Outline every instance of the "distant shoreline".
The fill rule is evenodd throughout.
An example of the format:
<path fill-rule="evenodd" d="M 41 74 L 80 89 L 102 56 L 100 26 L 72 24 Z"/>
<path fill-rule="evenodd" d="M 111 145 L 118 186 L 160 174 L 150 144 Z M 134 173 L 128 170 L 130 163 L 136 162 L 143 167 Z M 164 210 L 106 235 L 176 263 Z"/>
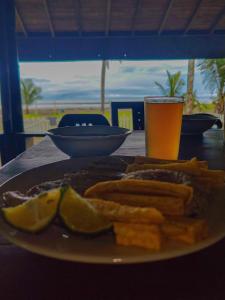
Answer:
<path fill-rule="evenodd" d="M 60 100 L 40 100 L 31 105 L 30 104 L 30 109 L 34 110 L 36 109 L 40 110 L 45 109 L 59 109 L 80 108 L 98 108 L 101 106 L 101 102 L 96 100 L 80 100 L 76 99 L 71 101 L 67 100 L 64 101 Z M 108 99 L 105 103 L 105 108 L 109 108 L 112 101 L 122 101 L 126 102 L 131 101 L 129 102 L 138 101 L 142 101 L 142 99 L 138 98 L 139 99 L 135 99 L 129 98 L 131 99 L 126 99 L 120 98 L 122 99 L 111 99 L 109 102 Z M 198 100 L 202 103 L 206 103 L 206 104 L 210 103 L 212 100 L 210 97 L 206 99 Z"/>

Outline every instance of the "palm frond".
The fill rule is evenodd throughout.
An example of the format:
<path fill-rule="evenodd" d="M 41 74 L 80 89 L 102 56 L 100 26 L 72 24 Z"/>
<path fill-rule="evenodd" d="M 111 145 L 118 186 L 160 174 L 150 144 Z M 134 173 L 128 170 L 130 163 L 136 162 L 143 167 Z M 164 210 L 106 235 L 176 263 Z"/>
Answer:
<path fill-rule="evenodd" d="M 168 90 L 167 92 L 166 88 L 162 87 L 164 86 L 158 82 L 154 81 L 156 82 L 154 82 L 155 84 L 159 89 L 163 96 L 167 96 L 168 94 Z"/>
<path fill-rule="evenodd" d="M 29 78 L 25 79 L 22 79 L 21 82 L 21 93 L 23 102 L 27 105 L 29 105 L 42 98 L 41 93 L 42 93 L 42 89 L 34 84 L 33 80 Z"/>

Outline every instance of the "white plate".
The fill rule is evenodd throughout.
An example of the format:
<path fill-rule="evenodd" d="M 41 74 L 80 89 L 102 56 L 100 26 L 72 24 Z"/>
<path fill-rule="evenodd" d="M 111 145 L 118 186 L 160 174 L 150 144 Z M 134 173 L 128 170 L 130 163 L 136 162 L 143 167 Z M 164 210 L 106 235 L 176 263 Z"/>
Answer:
<path fill-rule="evenodd" d="M 208 218 L 210 229 L 210 234 L 208 238 L 192 246 L 172 244 L 166 248 L 158 252 L 154 252 L 136 247 L 124 247 L 115 245 L 113 234 L 106 234 L 101 236 L 89 238 L 68 233 L 65 229 L 53 224 L 45 231 L 39 234 L 34 235 L 21 232 L 11 228 L 0 216 L 0 233 L 7 239 L 18 246 L 32 252 L 47 256 L 70 261 L 93 263 L 110 264 L 117 263 L 115 264 L 135 263 L 156 261 L 180 256 L 196 252 L 213 244 L 225 237 L 225 197 L 224 191 L 219 191 L 211 201 L 211 205 L 209 211 Z M 10 190 L 17 190 L 24 191 L 34 185 L 44 181 L 57 179 L 62 177 L 64 173 L 74 171 L 87 166 L 94 158 L 87 158 L 83 159 L 72 159 L 54 163 L 33 169 L 16 176 L 5 183 L 0 188 L 0 197 L 3 192 Z"/>

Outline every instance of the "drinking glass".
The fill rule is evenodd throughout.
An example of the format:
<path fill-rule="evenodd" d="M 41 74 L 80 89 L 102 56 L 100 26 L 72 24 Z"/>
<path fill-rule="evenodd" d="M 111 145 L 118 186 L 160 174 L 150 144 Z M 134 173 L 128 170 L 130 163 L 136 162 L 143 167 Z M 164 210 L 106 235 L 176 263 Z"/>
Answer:
<path fill-rule="evenodd" d="M 184 102 L 183 97 L 144 97 L 145 113 L 145 130 L 146 152 L 147 156 L 161 159 L 176 160 L 178 157 L 180 141 L 181 128 L 182 122 L 183 104 Z"/>

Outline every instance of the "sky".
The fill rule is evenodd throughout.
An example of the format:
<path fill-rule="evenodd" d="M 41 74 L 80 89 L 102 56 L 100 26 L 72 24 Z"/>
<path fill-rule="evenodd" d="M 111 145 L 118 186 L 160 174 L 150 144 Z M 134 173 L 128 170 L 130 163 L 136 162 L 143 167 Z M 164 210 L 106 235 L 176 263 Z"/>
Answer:
<path fill-rule="evenodd" d="M 48 100 L 71 101 L 78 100 L 91 100 L 96 101 L 100 99 L 100 86 L 101 64 L 100 60 L 85 62 L 59 62 L 37 63 L 20 63 L 20 74 L 21 78 L 32 78 L 36 84 L 42 88 L 42 93 L 43 101 Z M 187 79 L 187 60 L 162 60 L 160 61 L 109 61 L 109 68 L 106 72 L 106 100 L 124 100 L 133 99 L 142 100 L 144 96 L 155 95 L 160 95 L 160 91 L 154 82 L 157 81 L 164 84 L 166 80 L 166 69 L 173 73 L 180 71 L 185 82 Z M 194 89 L 196 89 L 198 98 L 206 101 L 211 97 L 210 92 L 206 90 L 202 82 L 202 77 L 197 67 L 195 71 Z M 184 86 L 184 93 L 187 87 Z"/>

